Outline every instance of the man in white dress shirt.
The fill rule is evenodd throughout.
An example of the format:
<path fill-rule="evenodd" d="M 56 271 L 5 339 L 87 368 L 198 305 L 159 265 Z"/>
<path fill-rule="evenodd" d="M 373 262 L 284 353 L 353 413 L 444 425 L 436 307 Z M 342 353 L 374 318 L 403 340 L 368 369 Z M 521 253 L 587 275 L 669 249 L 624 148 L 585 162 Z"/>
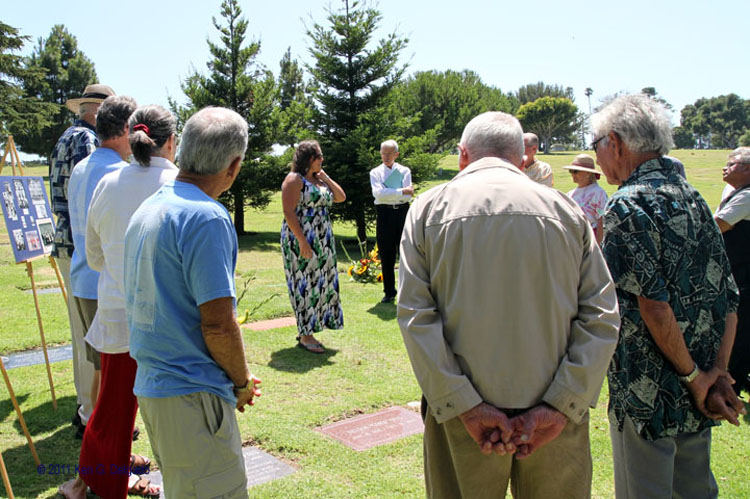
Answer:
<path fill-rule="evenodd" d="M 382 266 L 384 293 L 381 303 L 392 303 L 396 297 L 395 276 L 394 268 L 404 225 L 409 206 L 409 201 L 414 193 L 414 189 L 411 182 L 411 173 L 409 168 L 395 162 L 399 154 L 397 141 L 387 140 L 381 144 L 380 153 L 383 163 L 370 171 L 370 181 L 376 207 L 376 239 Z"/>

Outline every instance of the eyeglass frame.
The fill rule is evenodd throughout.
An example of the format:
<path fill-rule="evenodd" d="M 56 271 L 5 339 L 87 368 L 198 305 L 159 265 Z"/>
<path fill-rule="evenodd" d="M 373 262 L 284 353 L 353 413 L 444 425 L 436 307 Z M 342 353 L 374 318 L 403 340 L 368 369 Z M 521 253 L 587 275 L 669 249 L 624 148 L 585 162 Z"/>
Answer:
<path fill-rule="evenodd" d="M 608 135 L 603 135 L 603 136 L 596 140 L 592 142 L 591 146 L 592 150 L 596 153 L 598 148 L 598 143 L 608 137 Z"/>

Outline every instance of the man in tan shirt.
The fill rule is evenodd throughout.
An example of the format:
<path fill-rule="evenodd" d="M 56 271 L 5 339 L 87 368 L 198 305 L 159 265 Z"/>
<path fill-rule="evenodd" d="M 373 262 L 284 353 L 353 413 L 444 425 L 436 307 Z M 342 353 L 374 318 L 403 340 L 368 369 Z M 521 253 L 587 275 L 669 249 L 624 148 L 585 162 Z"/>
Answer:
<path fill-rule="evenodd" d="M 423 392 L 425 476 L 428 497 L 504 497 L 512 474 L 515 497 L 585 497 L 590 494 L 591 462 L 588 434 L 588 408 L 595 405 L 617 338 L 619 319 L 614 286 L 590 226 L 571 198 L 530 181 L 519 169 L 523 153 L 522 130 L 517 120 L 506 113 L 492 112 L 475 117 L 465 128 L 459 147 L 459 173 L 454 179 L 423 194 L 411 206 L 402 238 L 399 283 L 398 320 L 417 380 Z"/>
<path fill-rule="evenodd" d="M 536 182 L 549 187 L 554 187 L 554 179 L 551 167 L 548 163 L 539 160 L 535 157 L 538 151 L 539 145 L 539 138 L 533 133 L 523 133 L 524 154 L 521 169 L 530 179 Z"/>

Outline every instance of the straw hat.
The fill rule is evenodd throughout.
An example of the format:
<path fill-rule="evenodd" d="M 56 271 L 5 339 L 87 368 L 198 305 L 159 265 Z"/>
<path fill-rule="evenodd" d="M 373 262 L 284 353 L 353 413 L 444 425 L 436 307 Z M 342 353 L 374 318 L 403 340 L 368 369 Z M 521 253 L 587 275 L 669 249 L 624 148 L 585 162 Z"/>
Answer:
<path fill-rule="evenodd" d="M 78 98 L 68 99 L 66 102 L 66 106 L 74 113 L 78 114 L 80 105 L 84 103 L 100 103 L 108 97 L 116 95 L 113 89 L 107 85 L 99 84 L 93 84 L 85 87 L 82 97 Z"/>
<path fill-rule="evenodd" d="M 574 159 L 571 165 L 562 167 L 565 168 L 563 169 L 580 171 L 592 173 L 598 175 L 602 172 L 597 171 L 595 167 L 595 163 L 594 159 L 590 156 L 586 154 L 578 154 Z"/>

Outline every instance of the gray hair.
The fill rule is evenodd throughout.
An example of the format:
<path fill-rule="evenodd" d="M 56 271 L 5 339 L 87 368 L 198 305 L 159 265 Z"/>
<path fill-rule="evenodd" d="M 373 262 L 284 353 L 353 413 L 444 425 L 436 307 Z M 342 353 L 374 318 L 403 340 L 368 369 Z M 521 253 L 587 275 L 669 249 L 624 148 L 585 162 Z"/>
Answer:
<path fill-rule="evenodd" d="M 132 97 L 124 96 L 109 96 L 100 105 L 96 115 L 96 127 L 97 135 L 100 140 L 106 140 L 115 138 L 121 136 L 125 131 L 125 127 L 130 117 L 137 107 L 137 103 Z"/>
<path fill-rule="evenodd" d="M 533 133 L 529 132 L 523 134 L 523 138 L 524 146 L 533 147 L 538 147 L 539 145 L 539 140 L 537 135 Z"/>
<path fill-rule="evenodd" d="M 602 137 L 607 135 L 611 132 L 615 132 L 632 152 L 639 153 L 656 153 L 662 155 L 666 155 L 674 145 L 672 134 L 672 128 L 669 114 L 662 104 L 642 94 L 620 96 L 591 117 L 592 128 L 595 136 Z"/>
<path fill-rule="evenodd" d="M 187 121 L 183 130 L 179 156 L 179 166 L 180 170 L 201 175 L 213 175 L 229 167 L 232 161 L 238 157 L 243 158 L 247 147 L 248 139 L 248 124 L 239 114 L 227 108 L 215 107 L 207 107 L 197 112 Z"/>
<path fill-rule="evenodd" d="M 391 149 L 395 151 L 396 152 L 398 152 L 399 148 L 398 143 L 394 140 L 390 139 L 385 141 L 381 143 L 380 148 L 381 150 L 385 148 L 386 149 Z"/>
<path fill-rule="evenodd" d="M 475 117 L 466 125 L 461 138 L 461 144 L 467 151 L 471 159 L 475 161 L 484 157 L 498 157 L 507 159 L 513 157 L 522 157 L 524 149 L 522 128 L 518 120 L 511 115 L 501 112 L 486 112 Z"/>
<path fill-rule="evenodd" d="M 750 147 L 744 146 L 734 149 L 729 155 L 730 158 L 736 158 L 736 161 L 742 164 L 750 164 Z"/>

